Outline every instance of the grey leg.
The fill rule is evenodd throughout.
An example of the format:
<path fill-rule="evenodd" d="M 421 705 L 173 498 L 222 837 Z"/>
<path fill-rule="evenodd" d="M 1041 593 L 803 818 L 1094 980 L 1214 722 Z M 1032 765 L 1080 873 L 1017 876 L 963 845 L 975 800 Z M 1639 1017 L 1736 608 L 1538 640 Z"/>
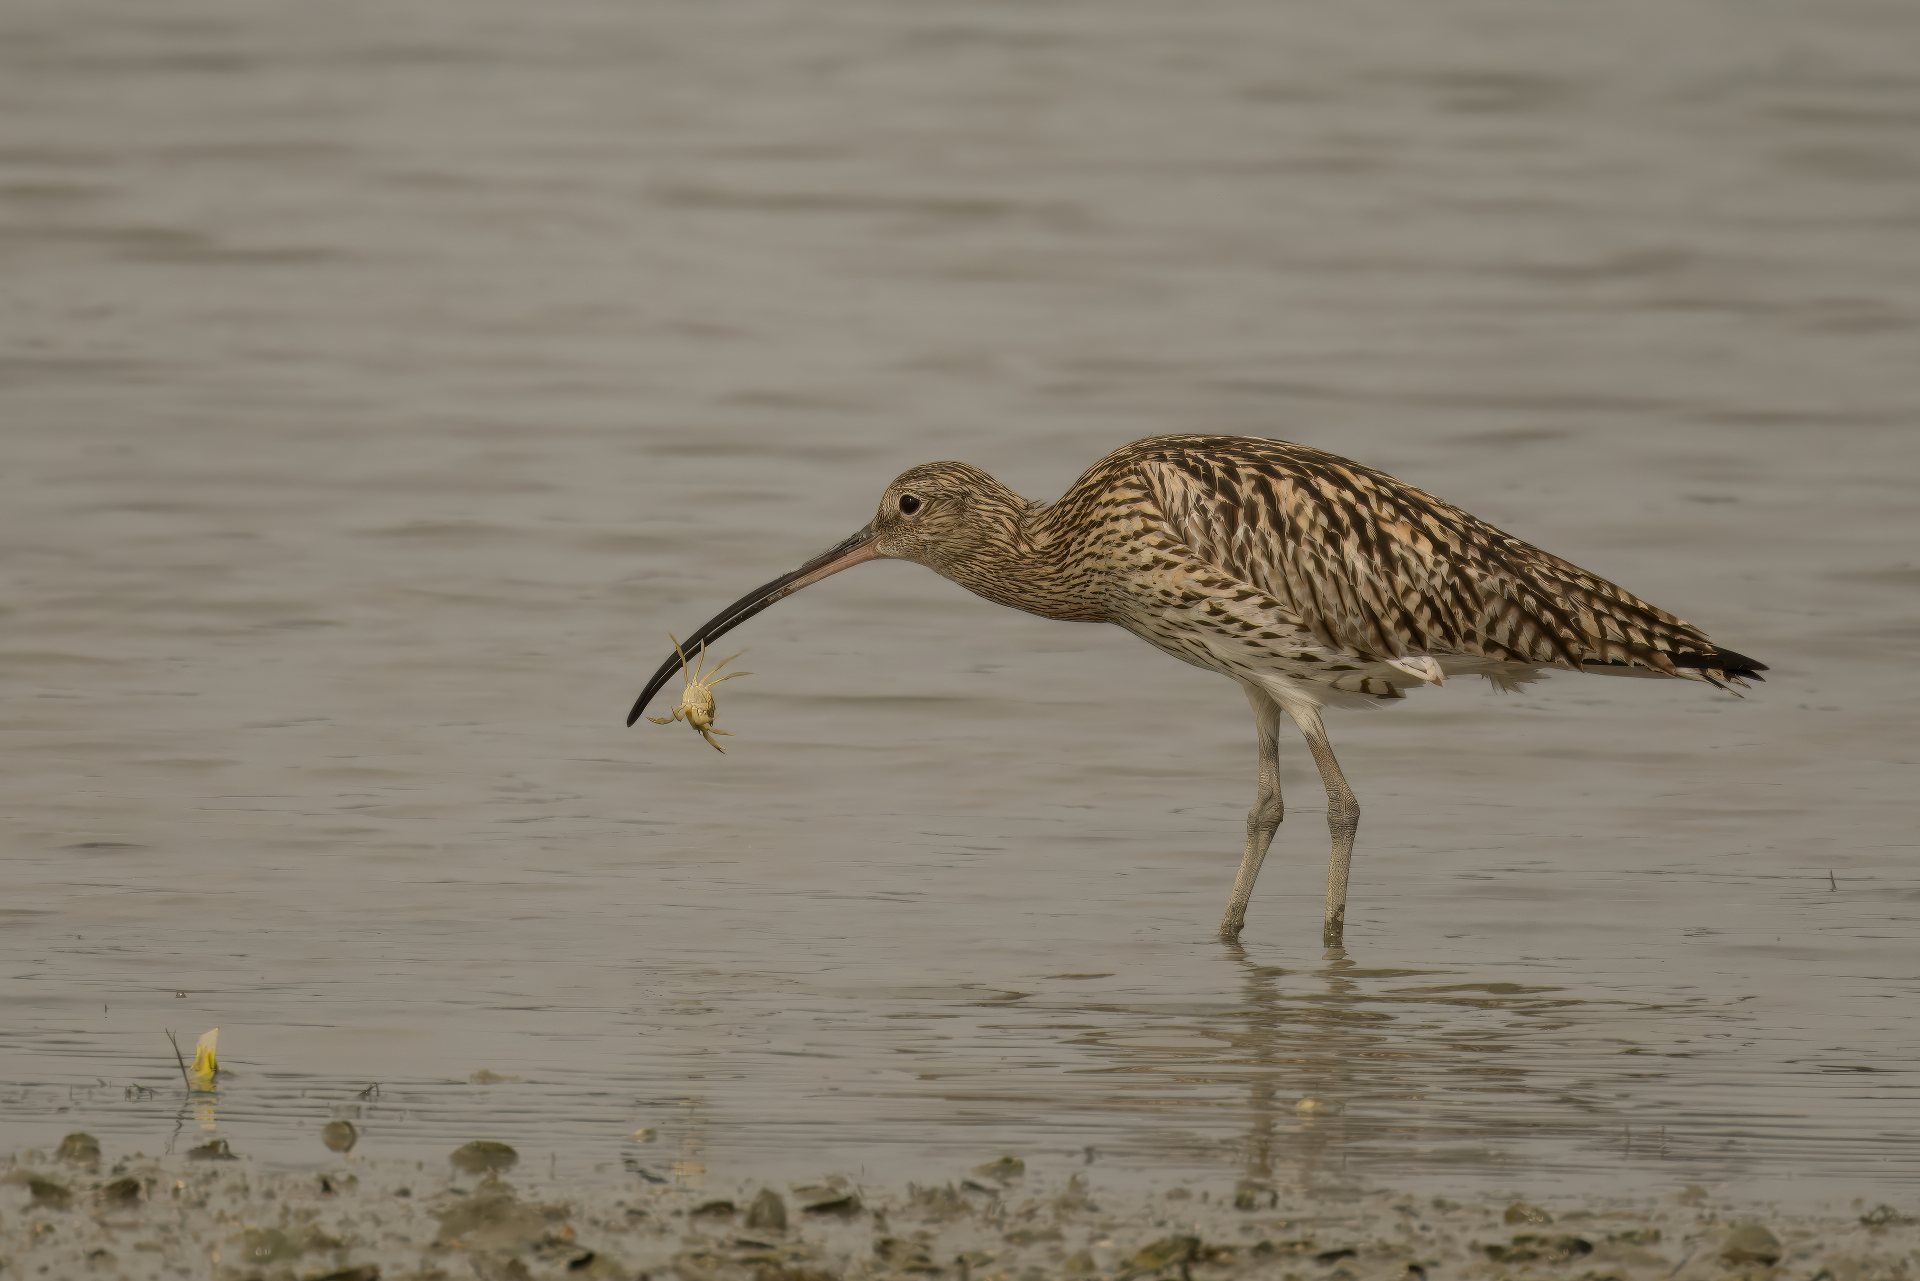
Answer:
<path fill-rule="evenodd" d="M 1245 692 L 1254 712 L 1259 749 L 1259 774 L 1257 800 L 1248 815 L 1246 846 L 1219 934 L 1222 939 L 1232 941 L 1238 938 L 1244 925 L 1245 915 L 1258 873 L 1284 813 L 1278 773 L 1278 729 L 1282 710 L 1265 692 L 1252 686 L 1244 686 Z"/>
<path fill-rule="evenodd" d="M 1323 931 L 1323 946 L 1339 947 L 1342 942 L 1347 890 L 1353 846 L 1359 818 L 1358 802 L 1340 770 L 1318 709 L 1310 707 L 1298 707 L 1288 709 L 1304 735 L 1325 787 L 1328 800 L 1327 816 L 1332 845 Z"/>

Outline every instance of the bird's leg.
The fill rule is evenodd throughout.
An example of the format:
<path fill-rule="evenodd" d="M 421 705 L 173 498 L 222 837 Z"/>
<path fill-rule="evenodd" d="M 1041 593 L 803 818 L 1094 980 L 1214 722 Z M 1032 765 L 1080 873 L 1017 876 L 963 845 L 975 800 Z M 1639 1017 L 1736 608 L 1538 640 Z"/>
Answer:
<path fill-rule="evenodd" d="M 1341 946 L 1343 935 L 1346 897 L 1353 846 L 1359 818 L 1359 805 L 1337 762 L 1317 708 L 1303 706 L 1288 708 L 1304 735 L 1325 787 L 1328 800 L 1327 818 L 1332 844 L 1323 930 L 1323 945 L 1327 947 Z"/>
<path fill-rule="evenodd" d="M 1284 813 L 1278 773 L 1278 731 L 1281 709 L 1264 691 L 1250 685 L 1243 688 L 1254 711 L 1259 751 L 1258 797 L 1248 815 L 1246 846 L 1219 934 L 1223 940 L 1237 941 L 1244 925 L 1245 915 L 1258 873 Z"/>

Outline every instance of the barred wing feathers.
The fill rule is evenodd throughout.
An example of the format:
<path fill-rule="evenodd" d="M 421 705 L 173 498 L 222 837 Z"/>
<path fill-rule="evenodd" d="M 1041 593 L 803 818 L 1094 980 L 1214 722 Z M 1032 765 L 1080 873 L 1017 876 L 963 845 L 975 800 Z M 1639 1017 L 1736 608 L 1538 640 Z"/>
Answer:
<path fill-rule="evenodd" d="M 1290 442 L 1234 437 L 1178 436 L 1142 440 L 1103 461 L 1134 471 L 1171 532 L 1201 558 L 1281 602 L 1322 644 L 1366 660 L 1396 664 L 1454 657 L 1563 668 L 1636 668 L 1723 685 L 1759 679 L 1765 665 L 1714 645 L 1699 629 L 1612 584 L 1375 469 Z"/>

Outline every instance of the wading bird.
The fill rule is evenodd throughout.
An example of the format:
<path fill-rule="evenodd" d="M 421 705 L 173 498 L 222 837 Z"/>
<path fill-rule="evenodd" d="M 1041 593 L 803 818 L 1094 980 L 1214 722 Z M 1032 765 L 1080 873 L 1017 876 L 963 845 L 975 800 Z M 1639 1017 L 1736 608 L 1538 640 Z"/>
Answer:
<path fill-rule="evenodd" d="M 1256 878 L 1283 814 L 1277 767 L 1279 722 L 1289 716 L 1302 732 L 1326 790 L 1332 848 L 1323 929 L 1326 946 L 1340 943 L 1359 806 L 1332 752 L 1320 709 L 1402 698 L 1406 689 L 1471 674 L 1510 690 L 1552 669 L 1685 678 L 1729 689 L 1760 678 L 1764 664 L 1713 644 L 1699 629 L 1608 582 L 1377 470 L 1304 445 L 1258 438 L 1174 434 L 1134 441 L 1098 461 L 1055 503 L 1026 500 L 974 466 L 948 461 L 915 466 L 886 487 L 874 520 L 838 545 L 733 603 L 693 634 L 687 648 L 708 643 L 801 588 L 870 559 L 916 561 L 988 600 L 1056 620 L 1115 623 L 1185 662 L 1233 677 L 1252 704 L 1259 747 L 1258 797 L 1248 816 L 1246 845 L 1219 934 L 1238 938 Z M 629 726 L 681 665 L 669 657 L 633 704 Z"/>

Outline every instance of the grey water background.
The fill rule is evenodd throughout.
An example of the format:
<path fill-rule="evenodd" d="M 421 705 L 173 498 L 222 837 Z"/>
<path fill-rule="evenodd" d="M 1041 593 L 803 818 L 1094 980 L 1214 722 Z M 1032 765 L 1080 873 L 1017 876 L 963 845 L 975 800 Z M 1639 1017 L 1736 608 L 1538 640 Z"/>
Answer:
<path fill-rule="evenodd" d="M 318 1162 L 323 1119 L 356 1116 L 364 1152 L 432 1157 L 471 1137 L 502 1138 L 566 1169 L 941 1179 L 1003 1152 L 1107 1180 L 1613 1195 L 1682 1187 L 1807 1204 L 1920 1196 L 1920 860 L 1915 839 L 1920 561 L 1920 8 L 1904 3 L 1348 4 L 437 3 L 12 2 L 0 27 L 0 1149 L 50 1144 L 75 1127 L 150 1152 L 216 1129 L 256 1161 Z M 725 758 L 684 730 L 619 722 L 676 631 L 854 529 L 899 469 L 959 456 L 1042 498 L 1124 440 L 1177 429 L 1280 435 L 1377 464 L 1676 610 L 1774 669 L 1745 701 L 1690 684 L 1561 676 L 1507 698 L 1461 683 L 1331 727 L 1365 809 L 1345 953 L 1319 948 L 1324 803 L 1303 748 L 1284 743 L 1289 810 L 1238 953 L 1214 941 L 1253 788 L 1253 737 L 1240 693 L 1117 632 L 999 611 L 914 566 L 861 567 L 736 632 L 756 676 L 720 688 Z M 162 1032 L 221 1026 L 228 1074 L 216 1100 L 187 1109 Z"/>

